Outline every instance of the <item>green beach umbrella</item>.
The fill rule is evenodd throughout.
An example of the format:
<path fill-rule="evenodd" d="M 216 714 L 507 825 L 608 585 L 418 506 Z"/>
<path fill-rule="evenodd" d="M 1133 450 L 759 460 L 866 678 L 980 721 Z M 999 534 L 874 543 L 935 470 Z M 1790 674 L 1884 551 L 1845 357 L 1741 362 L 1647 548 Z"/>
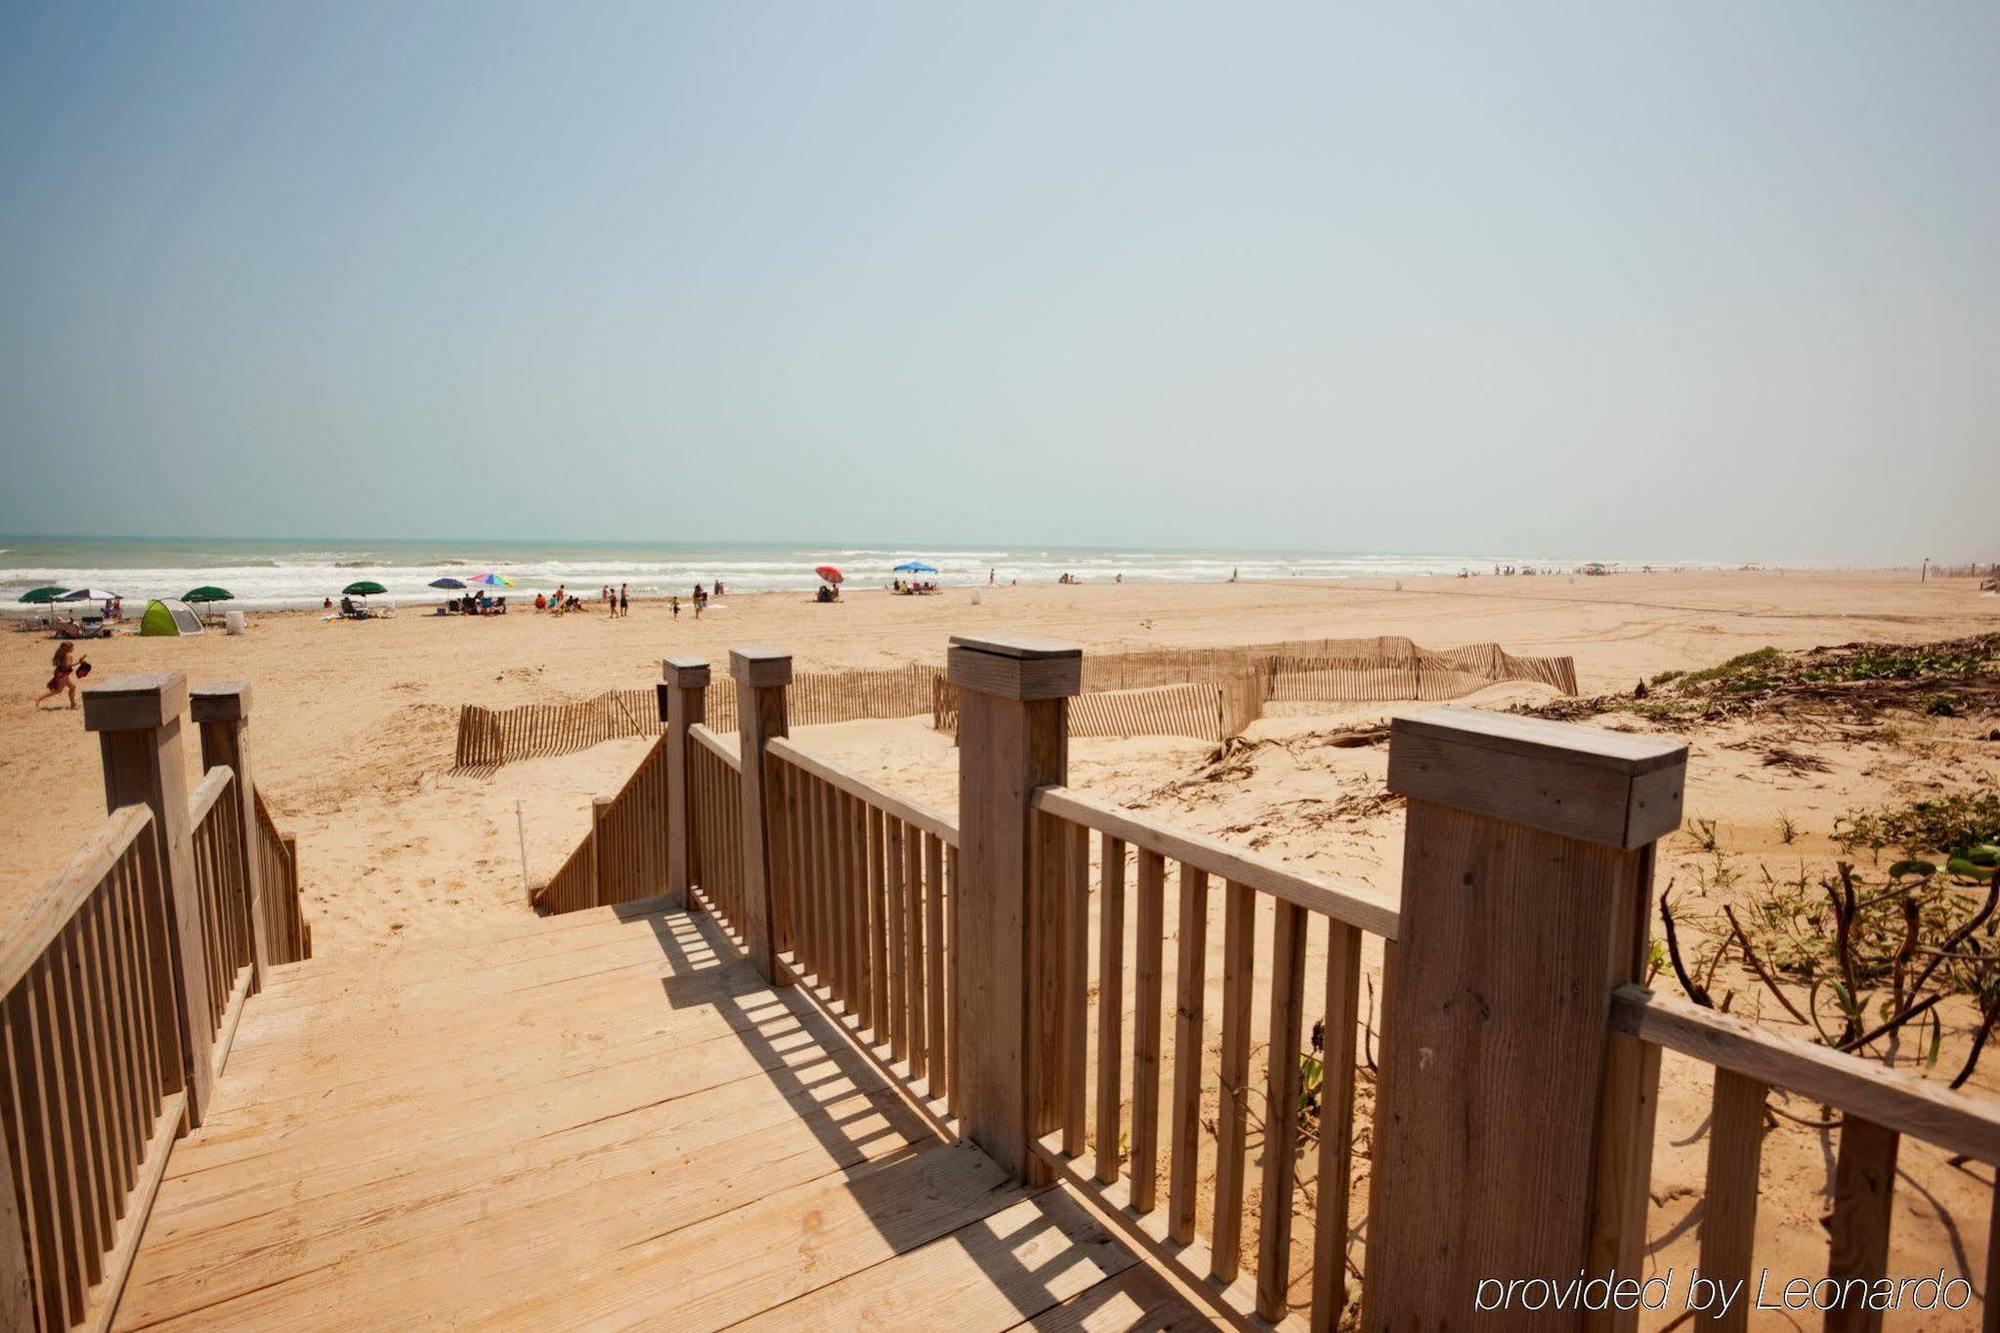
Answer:
<path fill-rule="evenodd" d="M 19 598 L 19 602 L 30 604 L 50 604 L 65 594 L 66 589 L 54 586 L 42 586 L 30 590 Z"/>
<path fill-rule="evenodd" d="M 352 596 L 368 596 L 385 594 L 387 590 L 382 584 L 373 581 L 363 580 L 348 584 L 342 591 L 343 595 Z"/>
<path fill-rule="evenodd" d="M 233 600 L 233 594 L 227 590 L 213 585 L 203 585 L 186 592 L 181 600 L 191 604 L 203 603 L 227 600 Z"/>

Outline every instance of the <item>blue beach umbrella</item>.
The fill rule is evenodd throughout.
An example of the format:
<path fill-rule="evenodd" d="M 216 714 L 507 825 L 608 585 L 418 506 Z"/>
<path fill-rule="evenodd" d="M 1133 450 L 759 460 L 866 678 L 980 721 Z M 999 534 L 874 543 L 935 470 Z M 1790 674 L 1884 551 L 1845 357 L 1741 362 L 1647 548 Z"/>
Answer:
<path fill-rule="evenodd" d="M 938 572 L 935 566 L 924 562 L 912 560 L 893 566 L 893 572 L 934 574 Z"/>
<path fill-rule="evenodd" d="M 446 576 L 436 579 L 430 582 L 429 586 L 436 589 L 455 590 L 465 590 L 466 584 L 458 579 Z"/>

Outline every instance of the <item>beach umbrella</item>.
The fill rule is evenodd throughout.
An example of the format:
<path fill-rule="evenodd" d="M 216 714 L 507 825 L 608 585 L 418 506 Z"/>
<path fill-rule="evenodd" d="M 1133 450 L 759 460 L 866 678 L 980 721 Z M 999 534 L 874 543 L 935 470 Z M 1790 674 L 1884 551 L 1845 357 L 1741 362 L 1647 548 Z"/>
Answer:
<path fill-rule="evenodd" d="M 119 596 L 115 592 L 92 588 L 79 588 L 67 592 L 55 600 L 68 602 L 97 601 L 108 601 Z"/>
<path fill-rule="evenodd" d="M 893 566 L 893 572 L 904 573 L 917 573 L 934 574 L 938 572 L 935 566 L 921 561 L 912 560 Z"/>
<path fill-rule="evenodd" d="M 66 590 L 56 586 L 43 586 L 29 590 L 18 599 L 20 603 L 45 605 L 53 602 L 65 594 Z"/>
<path fill-rule="evenodd" d="M 492 572 L 486 572 L 475 576 L 467 581 L 469 585 L 493 587 L 515 587 L 515 582 L 512 578 Z"/>
<path fill-rule="evenodd" d="M 233 593 L 226 589 L 213 585 L 203 585 L 187 591 L 181 600 L 191 604 L 206 603 L 234 599 Z"/>
<path fill-rule="evenodd" d="M 816 567 L 815 572 L 820 578 L 831 584 L 837 585 L 843 582 L 843 575 L 838 568 L 829 564 Z"/>
<path fill-rule="evenodd" d="M 343 596 L 365 596 L 380 595 L 386 593 L 386 588 L 378 582 L 363 580 L 348 584 L 342 591 Z"/>
<path fill-rule="evenodd" d="M 450 577 L 442 577 L 432 581 L 428 586 L 438 589 L 455 590 L 464 590 L 467 585 L 458 579 Z"/>

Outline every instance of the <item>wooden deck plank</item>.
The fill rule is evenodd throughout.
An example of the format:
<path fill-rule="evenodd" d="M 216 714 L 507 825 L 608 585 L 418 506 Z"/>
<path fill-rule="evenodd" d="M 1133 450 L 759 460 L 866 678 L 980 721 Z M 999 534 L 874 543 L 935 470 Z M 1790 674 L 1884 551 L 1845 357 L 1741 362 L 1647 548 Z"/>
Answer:
<path fill-rule="evenodd" d="M 1118 1274 L 1068 1299 L 1061 1305 L 1015 1327 L 1045 1333 L 1127 1333 L 1131 1330 L 1146 1330 L 1150 1333 L 1179 1333 L 1212 1329 L 1215 1325 L 1186 1302 L 1164 1277 L 1142 1263 L 1135 1263 Z"/>
<path fill-rule="evenodd" d="M 941 1238 L 762 1313 L 737 1326 L 744 1331 L 825 1330 L 832 1333 L 863 1327 L 935 1328 L 946 1322 L 955 1331 L 1004 1330 L 1050 1309 L 1130 1267 L 1136 1260 L 1061 1189 L 1051 1189 L 988 1215 Z M 949 1320 L 940 1321 L 938 1310 L 949 1310 Z"/>

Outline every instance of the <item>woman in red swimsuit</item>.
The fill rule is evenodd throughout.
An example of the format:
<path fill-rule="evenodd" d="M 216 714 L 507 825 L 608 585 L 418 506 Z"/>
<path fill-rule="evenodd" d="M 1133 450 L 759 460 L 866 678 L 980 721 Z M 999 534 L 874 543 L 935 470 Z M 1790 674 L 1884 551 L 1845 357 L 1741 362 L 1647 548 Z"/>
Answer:
<path fill-rule="evenodd" d="M 70 709 L 78 708 L 76 677 L 88 673 L 88 658 L 77 658 L 73 662 L 74 644 L 66 641 L 59 644 L 53 658 L 53 673 L 47 685 L 46 692 L 35 701 L 37 709 L 46 700 L 68 692 Z"/>

